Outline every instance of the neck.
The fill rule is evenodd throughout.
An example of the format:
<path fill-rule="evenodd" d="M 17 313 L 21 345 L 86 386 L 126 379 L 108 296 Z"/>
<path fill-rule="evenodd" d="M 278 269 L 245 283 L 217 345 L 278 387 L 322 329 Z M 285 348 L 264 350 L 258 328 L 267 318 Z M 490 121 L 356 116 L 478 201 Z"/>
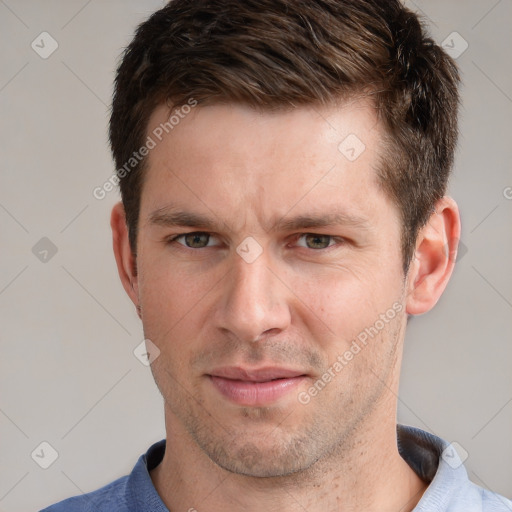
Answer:
<path fill-rule="evenodd" d="M 230 473 L 212 462 L 181 427 L 171 413 L 166 412 L 167 442 L 165 454 L 161 464 L 151 472 L 151 478 L 160 496 L 170 511 L 191 510 L 215 512 L 229 510 L 280 512 L 354 511 L 407 512 L 413 510 L 427 486 L 414 472 L 400 456 L 397 447 L 395 418 L 377 418 L 369 424 L 356 426 L 349 438 L 339 443 L 338 447 L 306 470 L 291 475 L 274 478 L 259 478 Z"/>

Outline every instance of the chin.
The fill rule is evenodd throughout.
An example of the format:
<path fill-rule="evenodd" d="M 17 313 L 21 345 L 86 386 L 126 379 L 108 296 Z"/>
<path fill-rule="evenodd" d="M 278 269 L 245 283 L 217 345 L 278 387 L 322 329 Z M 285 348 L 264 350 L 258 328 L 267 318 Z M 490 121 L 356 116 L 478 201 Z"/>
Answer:
<path fill-rule="evenodd" d="M 258 478 L 283 477 L 299 473 L 306 470 L 317 461 L 319 457 L 318 453 L 322 447 L 318 446 L 311 436 L 303 436 L 299 438 L 275 439 L 275 432 L 270 432 L 258 443 L 256 439 L 248 442 L 249 432 L 240 433 L 239 440 L 231 436 L 227 439 L 212 439 L 211 434 L 200 438 L 195 438 L 200 447 L 213 462 L 225 470 L 235 474 Z"/>

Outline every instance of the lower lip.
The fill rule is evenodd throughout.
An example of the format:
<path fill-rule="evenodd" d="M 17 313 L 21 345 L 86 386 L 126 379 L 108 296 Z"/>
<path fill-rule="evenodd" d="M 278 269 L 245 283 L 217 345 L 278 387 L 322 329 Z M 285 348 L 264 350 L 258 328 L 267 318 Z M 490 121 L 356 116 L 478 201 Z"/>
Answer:
<path fill-rule="evenodd" d="M 305 378 L 305 376 L 299 376 L 291 378 L 278 379 L 264 382 L 254 382 L 228 379 L 216 376 L 210 376 L 212 383 L 221 394 L 233 402 L 239 405 L 250 406 L 263 406 L 268 405 L 276 401 L 297 387 Z"/>

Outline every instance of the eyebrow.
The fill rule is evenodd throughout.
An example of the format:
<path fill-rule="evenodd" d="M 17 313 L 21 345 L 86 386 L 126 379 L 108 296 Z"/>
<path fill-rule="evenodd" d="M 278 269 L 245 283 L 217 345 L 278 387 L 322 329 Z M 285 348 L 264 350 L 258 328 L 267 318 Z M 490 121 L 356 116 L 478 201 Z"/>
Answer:
<path fill-rule="evenodd" d="M 273 232 L 298 230 L 310 228 L 318 228 L 339 226 L 343 226 L 355 228 L 362 230 L 370 230 L 370 222 L 364 217 L 343 212 L 337 211 L 336 212 L 300 215 L 293 217 L 287 215 L 270 224 L 272 225 L 269 231 Z M 182 210 L 177 210 L 166 208 L 162 208 L 151 213 L 149 217 L 149 223 L 165 227 L 187 227 L 212 231 L 219 230 L 219 222 L 207 216 Z"/>
<path fill-rule="evenodd" d="M 318 228 L 340 226 L 352 227 L 367 230 L 371 227 L 367 218 L 343 212 L 333 212 L 325 214 L 314 214 L 300 215 L 290 218 L 286 216 L 273 224 L 272 231 L 290 231 L 311 228 Z"/>
<path fill-rule="evenodd" d="M 209 230 L 213 230 L 218 226 L 218 222 L 213 221 L 208 217 L 198 214 L 190 212 L 178 210 L 174 211 L 169 211 L 168 208 L 164 208 L 152 212 L 149 217 L 149 223 L 166 227 L 173 227 L 178 226 L 196 228 L 201 228 Z"/>

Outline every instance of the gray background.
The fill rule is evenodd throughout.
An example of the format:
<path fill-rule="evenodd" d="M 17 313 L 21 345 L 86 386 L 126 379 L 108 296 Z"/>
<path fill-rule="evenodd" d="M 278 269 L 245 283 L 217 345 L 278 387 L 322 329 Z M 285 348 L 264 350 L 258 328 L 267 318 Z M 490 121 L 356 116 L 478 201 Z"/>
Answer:
<path fill-rule="evenodd" d="M 0 511 L 33 511 L 59 499 L 95 489 L 130 471 L 138 456 L 152 443 L 164 437 L 163 404 L 149 371 L 132 353 L 143 337 L 140 323 L 119 282 L 113 258 L 108 220 L 111 207 L 119 198 L 116 190 L 101 201 L 94 198 L 91 191 L 105 182 L 114 170 L 107 144 L 106 130 L 114 67 L 121 49 L 130 41 L 135 25 L 164 4 L 160 1 L 94 0 L 0 0 L 1 65 L 0 69 L 1 153 L 0 221 L 2 245 L 0 271 L 0 443 Z M 512 198 L 510 122 L 512 115 L 512 74 L 510 69 L 512 0 L 426 1 L 406 2 L 425 16 L 434 38 L 440 43 L 455 31 L 461 34 L 447 39 L 456 52 L 470 46 L 457 58 L 464 79 L 460 145 L 450 191 L 461 207 L 463 226 L 461 257 L 444 297 L 430 314 L 412 319 L 408 328 L 398 413 L 399 422 L 416 425 L 457 443 L 468 453 L 466 464 L 471 478 L 478 484 L 512 497 L 512 378 L 511 374 L 512 240 L 510 233 Z M 58 42 L 58 49 L 45 60 L 30 47 L 33 40 L 42 47 L 40 33 L 46 31 Z M 51 453 L 44 447 L 31 454 L 45 440 L 60 454 L 46 471 L 37 464 Z M 50 40 L 44 40 L 44 51 L 50 49 Z"/>

